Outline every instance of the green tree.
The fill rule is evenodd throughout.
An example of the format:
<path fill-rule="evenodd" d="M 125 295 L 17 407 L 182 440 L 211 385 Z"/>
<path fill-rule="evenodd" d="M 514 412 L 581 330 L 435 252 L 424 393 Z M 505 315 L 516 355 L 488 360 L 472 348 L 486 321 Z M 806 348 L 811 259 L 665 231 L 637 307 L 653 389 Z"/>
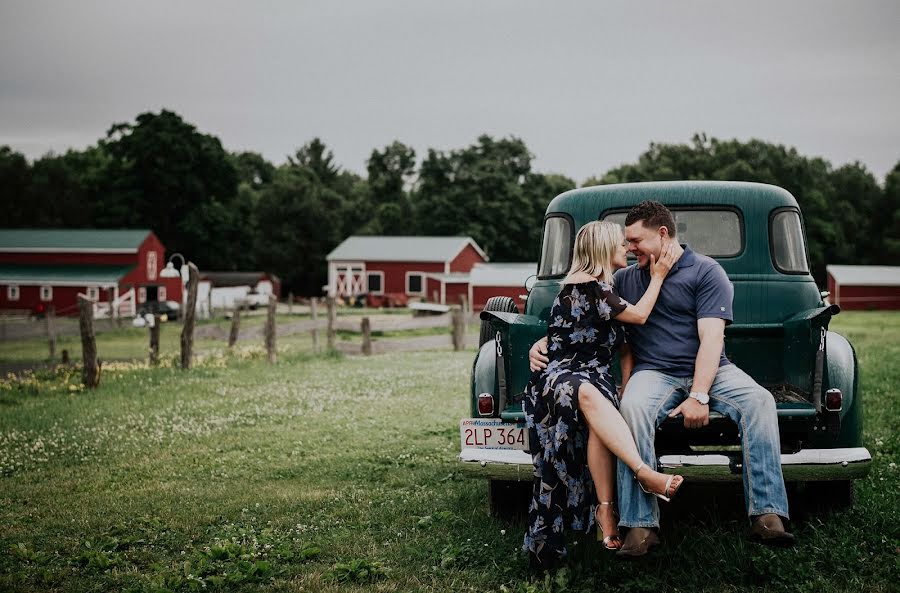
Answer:
<path fill-rule="evenodd" d="M 341 217 L 343 206 L 343 197 L 325 185 L 313 170 L 295 161 L 278 168 L 272 182 L 262 189 L 257 214 L 259 232 L 255 249 L 263 269 L 275 271 L 283 280 L 284 288 L 293 290 L 297 294 L 319 294 L 328 277 L 325 257 L 342 239 Z"/>
<path fill-rule="evenodd" d="M 376 234 L 399 235 L 414 234 L 418 231 L 411 222 L 411 204 L 406 188 L 411 182 L 415 173 L 416 158 L 414 149 L 396 141 L 381 150 L 373 150 L 367 163 L 369 200 L 372 207 L 371 219 L 364 228 L 365 232 Z"/>
<path fill-rule="evenodd" d="M 38 214 L 29 202 L 28 190 L 31 184 L 31 170 L 26 158 L 22 154 L 15 152 L 8 146 L 0 146 L 0 201 L 4 205 L 6 212 L 4 217 L 6 221 L 2 226 L 21 227 L 36 226 L 34 217 Z"/>
<path fill-rule="evenodd" d="M 900 260 L 900 162 L 898 162 L 887 176 L 885 180 L 883 196 L 877 212 L 876 235 L 881 237 L 883 242 L 879 253 L 880 257 L 878 263 L 889 265 L 897 265 Z"/>
<path fill-rule="evenodd" d="M 141 113 L 134 122 L 113 125 L 101 145 L 111 159 L 109 170 L 111 189 L 98 206 L 95 218 L 102 226 L 142 226 L 152 228 L 170 251 L 179 251 L 202 268 L 232 270 L 240 266 L 252 241 L 254 223 L 236 202 L 239 176 L 234 161 L 223 148 L 218 138 L 198 132 L 196 128 L 171 111 L 163 110 L 159 114 Z"/>

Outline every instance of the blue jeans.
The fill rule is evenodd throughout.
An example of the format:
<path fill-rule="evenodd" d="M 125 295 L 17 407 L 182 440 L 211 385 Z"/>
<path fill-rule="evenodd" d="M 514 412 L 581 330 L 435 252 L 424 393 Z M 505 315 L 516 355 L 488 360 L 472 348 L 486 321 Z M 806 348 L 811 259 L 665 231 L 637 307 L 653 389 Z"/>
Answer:
<path fill-rule="evenodd" d="M 720 367 L 710 390 L 709 410 L 718 412 L 729 418 L 737 425 L 741 443 L 743 459 L 742 468 L 745 505 L 749 516 L 773 513 L 788 519 L 788 503 L 781 467 L 780 446 L 776 407 L 773 396 L 734 364 Z M 671 411 L 684 401 L 690 392 L 693 377 L 673 377 L 657 371 L 643 370 L 634 374 L 627 383 L 619 409 L 633 435 L 642 460 L 654 469 L 656 464 L 654 441 L 656 429 Z M 659 527 L 659 510 L 656 497 L 642 492 L 630 469 L 619 460 L 617 479 L 621 527 Z"/>

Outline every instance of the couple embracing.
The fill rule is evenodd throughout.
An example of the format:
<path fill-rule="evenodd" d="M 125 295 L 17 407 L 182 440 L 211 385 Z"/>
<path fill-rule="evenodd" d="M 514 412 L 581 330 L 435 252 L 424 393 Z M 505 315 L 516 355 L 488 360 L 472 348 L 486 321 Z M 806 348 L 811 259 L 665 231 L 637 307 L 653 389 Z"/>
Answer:
<path fill-rule="evenodd" d="M 788 518 L 787 497 L 782 475 L 776 408 L 772 396 L 724 356 L 724 327 L 732 321 L 733 288 L 721 265 L 677 242 L 674 217 L 660 202 L 646 201 L 634 207 L 625 218 L 625 230 L 611 222 L 591 222 L 580 229 L 575 242 L 572 266 L 551 309 L 547 337 L 536 343 L 529 353 L 532 372 L 523 403 L 535 476 L 523 549 L 535 564 L 547 567 L 566 557 L 565 530 L 588 532 L 597 524 L 605 546 L 621 557 L 641 557 L 659 542 L 659 500 L 669 501 L 685 481 L 681 476 L 657 473 L 654 437 L 657 426 L 667 417 L 682 416 L 686 429 L 708 425 L 710 408 L 724 415 L 737 424 L 742 443 L 744 496 L 753 539 L 771 545 L 791 545 L 794 537 L 784 529 L 782 519 Z M 618 349 L 622 373 L 621 396 L 610 373 L 611 360 Z M 628 251 L 637 257 L 637 265 L 627 266 Z M 628 528 L 623 539 L 618 528 Z"/>

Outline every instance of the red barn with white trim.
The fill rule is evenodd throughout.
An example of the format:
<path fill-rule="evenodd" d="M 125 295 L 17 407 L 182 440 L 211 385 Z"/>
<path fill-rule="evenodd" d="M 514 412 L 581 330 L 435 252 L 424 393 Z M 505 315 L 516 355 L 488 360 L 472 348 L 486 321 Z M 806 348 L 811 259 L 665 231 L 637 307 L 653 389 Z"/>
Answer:
<path fill-rule="evenodd" d="M 61 229 L 0 229 L 0 310 L 11 311 L 41 312 L 52 306 L 58 315 L 77 315 L 77 294 L 82 293 L 96 300 L 95 314 L 109 315 L 109 303 L 113 302 L 113 310 L 120 315 L 132 314 L 145 302 L 159 300 L 182 301 L 182 285 L 179 278 L 168 279 L 158 277 L 166 263 L 165 248 L 151 230 Z"/>
<path fill-rule="evenodd" d="M 826 265 L 827 281 L 830 301 L 846 310 L 900 310 L 900 266 Z"/>

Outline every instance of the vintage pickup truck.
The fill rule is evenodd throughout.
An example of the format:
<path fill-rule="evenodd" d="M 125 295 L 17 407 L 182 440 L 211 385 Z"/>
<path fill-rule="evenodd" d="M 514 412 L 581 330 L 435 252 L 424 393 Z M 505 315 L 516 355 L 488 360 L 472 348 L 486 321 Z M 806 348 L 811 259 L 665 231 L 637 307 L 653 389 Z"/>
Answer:
<path fill-rule="evenodd" d="M 796 199 L 783 188 L 753 182 L 689 182 L 638 183 L 588 187 L 567 192 L 553 198 L 546 211 L 537 280 L 530 286 L 522 315 L 512 298 L 494 297 L 482 313 L 481 345 L 473 366 L 471 382 L 471 417 L 460 421 L 461 451 L 459 459 L 465 472 L 489 478 L 492 510 L 527 501 L 510 498 L 510 481 L 531 482 L 532 470 L 521 402 L 529 375 L 528 350 L 535 341 L 545 335 L 550 307 L 570 266 L 575 233 L 591 220 L 610 220 L 623 224 L 628 209 L 647 198 L 666 204 L 674 214 L 679 240 L 701 253 L 714 257 L 724 268 L 734 286 L 734 322 L 726 330 L 725 350 L 729 358 L 769 390 L 776 401 L 782 447 L 782 468 L 787 484 L 829 481 L 828 488 L 807 489 L 828 504 L 845 504 L 852 500 L 853 481 L 868 474 L 872 457 L 862 445 L 862 397 L 858 390 L 859 372 L 854 350 L 846 338 L 828 330 L 829 320 L 840 311 L 838 306 L 829 304 L 810 274 L 801 214 Z M 736 425 L 712 412 L 709 425 L 699 430 L 686 430 L 680 418 L 666 420 L 656 434 L 656 449 L 660 471 L 683 474 L 690 481 L 740 481 L 741 457 Z"/>

